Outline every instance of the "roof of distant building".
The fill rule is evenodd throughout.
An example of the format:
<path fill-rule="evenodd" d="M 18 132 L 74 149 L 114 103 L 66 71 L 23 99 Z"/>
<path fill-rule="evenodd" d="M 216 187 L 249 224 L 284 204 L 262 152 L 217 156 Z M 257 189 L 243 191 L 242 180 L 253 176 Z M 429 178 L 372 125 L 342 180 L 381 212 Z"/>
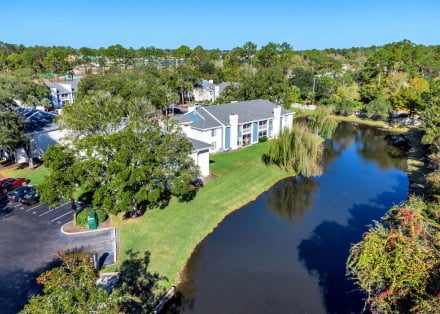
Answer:
<path fill-rule="evenodd" d="M 213 82 L 205 80 L 204 79 L 201 83 L 196 85 L 195 87 L 198 88 L 204 88 L 210 90 L 214 90 L 215 88 L 215 86 L 219 86 L 219 93 L 220 93 L 228 86 L 232 84 L 231 82 L 222 82 L 218 84 L 214 84 Z"/>
<path fill-rule="evenodd" d="M 56 116 L 55 114 L 47 112 L 41 110 L 25 108 L 16 108 L 15 111 L 20 114 L 25 121 L 25 130 L 26 134 L 29 134 L 54 131 L 59 129 L 59 126 L 53 122 L 53 121 Z"/>
<path fill-rule="evenodd" d="M 46 86 L 50 88 L 54 88 L 58 91 L 63 94 L 66 93 L 70 93 L 77 90 L 77 87 L 80 80 L 68 80 L 70 81 L 51 82 L 45 84 Z M 71 90 L 67 88 L 70 86 Z"/>
<path fill-rule="evenodd" d="M 197 129 L 210 129 L 223 126 L 229 126 L 229 115 L 238 115 L 238 122 L 239 124 L 262 120 L 273 117 L 273 109 L 277 106 L 268 100 L 257 99 L 259 100 L 255 100 L 245 101 L 201 107 L 184 115 L 177 116 L 176 119 L 182 124 L 187 124 Z M 294 114 L 294 112 L 281 108 L 281 116 L 286 115 Z"/>

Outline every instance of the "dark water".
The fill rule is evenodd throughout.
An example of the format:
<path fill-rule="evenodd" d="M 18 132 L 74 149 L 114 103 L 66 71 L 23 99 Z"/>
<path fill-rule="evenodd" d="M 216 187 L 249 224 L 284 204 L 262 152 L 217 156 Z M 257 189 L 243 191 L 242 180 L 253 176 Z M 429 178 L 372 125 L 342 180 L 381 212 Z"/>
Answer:
<path fill-rule="evenodd" d="M 406 199 L 408 188 L 408 179 L 405 172 L 406 160 L 392 157 L 387 153 L 388 141 L 384 134 L 370 128 L 341 124 L 338 128 L 331 143 L 327 143 L 324 174 L 317 178 L 293 178 L 282 180 L 253 202 L 227 217 L 210 236 L 202 242 L 189 260 L 185 273 L 185 280 L 178 288 L 179 296 L 167 309 L 168 313 L 345 313 L 361 312 L 363 305 L 363 296 L 345 275 L 345 266 L 350 244 L 358 242 L 372 220 L 379 219 L 389 207 Z"/>

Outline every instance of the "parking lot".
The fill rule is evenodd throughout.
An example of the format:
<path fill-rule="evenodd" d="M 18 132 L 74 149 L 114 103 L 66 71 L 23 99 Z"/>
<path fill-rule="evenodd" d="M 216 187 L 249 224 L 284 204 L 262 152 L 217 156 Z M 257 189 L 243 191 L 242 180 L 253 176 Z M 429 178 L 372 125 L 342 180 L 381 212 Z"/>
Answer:
<path fill-rule="evenodd" d="M 114 263 L 116 259 L 116 231 L 112 228 L 90 232 L 71 234 L 64 234 L 61 230 L 61 226 L 72 220 L 72 214 L 70 204 L 65 204 L 50 210 L 47 205 L 37 204 L 29 206 L 14 202 L 10 202 L 3 196 L 0 201 L 0 313 L 15 313 L 20 310 L 30 296 L 39 291 L 40 287 L 34 282 L 37 276 L 52 266 L 54 253 L 63 250 L 75 250 L 97 252 L 100 266 Z"/>
<path fill-rule="evenodd" d="M 64 204 L 53 209 L 49 209 L 47 205 L 43 204 L 39 204 L 28 206 L 22 204 L 18 202 L 9 202 L 8 206 L 20 211 L 25 215 L 30 215 L 34 218 L 50 224 L 61 226 L 68 222 L 72 220 L 72 213 L 70 203 Z"/>

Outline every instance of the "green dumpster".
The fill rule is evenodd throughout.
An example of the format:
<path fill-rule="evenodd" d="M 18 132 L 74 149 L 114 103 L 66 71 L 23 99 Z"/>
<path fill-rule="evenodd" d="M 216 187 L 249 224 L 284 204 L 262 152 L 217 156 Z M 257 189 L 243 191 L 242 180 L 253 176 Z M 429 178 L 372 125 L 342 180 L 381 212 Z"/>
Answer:
<path fill-rule="evenodd" d="M 88 215 L 88 228 L 91 229 L 97 229 L 98 223 L 98 221 L 97 216 L 95 212 L 90 212 Z"/>

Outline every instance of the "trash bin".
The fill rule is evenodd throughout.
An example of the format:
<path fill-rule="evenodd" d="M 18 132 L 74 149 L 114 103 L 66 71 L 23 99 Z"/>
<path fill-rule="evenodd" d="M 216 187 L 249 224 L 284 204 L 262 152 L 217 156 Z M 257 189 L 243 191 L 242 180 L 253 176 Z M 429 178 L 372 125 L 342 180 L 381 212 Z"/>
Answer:
<path fill-rule="evenodd" d="M 91 229 L 97 229 L 98 223 L 98 221 L 97 216 L 95 212 L 90 212 L 88 215 L 88 228 Z"/>

